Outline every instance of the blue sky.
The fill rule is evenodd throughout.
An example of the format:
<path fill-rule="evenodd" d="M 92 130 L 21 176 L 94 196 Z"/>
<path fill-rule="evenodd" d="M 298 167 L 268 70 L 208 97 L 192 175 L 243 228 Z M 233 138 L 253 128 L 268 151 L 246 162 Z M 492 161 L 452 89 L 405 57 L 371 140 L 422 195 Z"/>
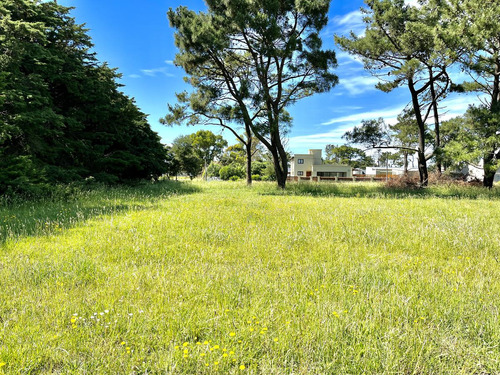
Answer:
<path fill-rule="evenodd" d="M 167 113 L 167 103 L 175 103 L 175 93 L 190 89 L 183 81 L 184 71 L 171 63 L 175 59 L 174 30 L 169 26 L 166 14 L 169 8 L 176 8 L 182 5 L 197 11 L 202 11 L 206 8 L 202 0 L 58 0 L 61 5 L 76 7 L 71 13 L 78 23 L 85 23 L 93 40 L 98 59 L 102 62 L 107 61 L 111 67 L 116 67 L 123 76 L 121 83 L 125 85 L 122 89 L 129 97 L 134 97 L 141 110 L 149 115 L 149 121 L 153 129 L 160 134 L 164 143 L 169 144 L 179 135 L 194 133 L 200 127 L 165 127 L 157 121 Z M 341 144 L 344 132 L 359 124 L 361 120 L 381 117 L 392 123 L 410 99 L 407 89 L 401 88 L 388 94 L 375 90 L 376 79 L 363 70 L 362 64 L 354 58 L 341 51 L 337 51 L 338 67 L 335 72 L 340 77 L 340 83 L 331 92 L 304 99 L 289 109 L 294 119 L 292 129 L 289 135 L 288 148 L 291 153 L 303 153 L 312 148 L 323 148 L 328 144 Z M 325 47 L 334 49 L 333 34 L 346 34 L 351 30 L 359 34 L 364 30 L 359 9 L 363 4 L 361 0 L 348 1 L 332 0 L 328 25 L 322 33 Z M 475 97 L 451 95 L 444 104 L 447 118 L 462 114 L 470 103 L 476 101 Z M 224 136 L 230 144 L 236 141 L 225 131 Z M 211 127 L 212 131 L 219 132 L 219 128 Z"/>

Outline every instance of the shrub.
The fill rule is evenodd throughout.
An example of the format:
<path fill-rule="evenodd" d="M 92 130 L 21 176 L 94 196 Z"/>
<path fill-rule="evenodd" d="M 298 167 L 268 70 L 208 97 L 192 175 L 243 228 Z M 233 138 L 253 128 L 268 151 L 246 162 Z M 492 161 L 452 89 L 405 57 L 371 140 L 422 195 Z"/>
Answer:
<path fill-rule="evenodd" d="M 233 163 L 227 166 L 222 167 L 219 172 L 219 177 L 224 180 L 228 180 L 232 177 L 235 176 L 239 178 L 244 178 L 245 176 L 245 172 L 243 166 L 239 165 Z"/>

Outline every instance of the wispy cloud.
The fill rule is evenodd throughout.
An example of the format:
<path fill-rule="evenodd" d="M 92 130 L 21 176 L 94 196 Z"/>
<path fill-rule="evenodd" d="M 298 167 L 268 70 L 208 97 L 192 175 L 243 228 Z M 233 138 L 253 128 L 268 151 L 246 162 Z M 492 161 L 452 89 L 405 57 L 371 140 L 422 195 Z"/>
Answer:
<path fill-rule="evenodd" d="M 344 144 L 345 140 L 341 138 L 346 132 L 351 130 L 356 126 L 360 125 L 362 120 L 368 120 L 372 119 L 383 118 L 386 124 L 393 124 L 397 122 L 397 117 L 405 107 L 405 102 L 397 106 L 384 108 L 380 110 L 366 111 L 354 113 L 347 115 L 336 116 L 320 125 L 332 128 L 329 130 L 318 133 L 300 136 L 290 137 L 289 142 L 289 146 L 292 151 L 304 151 L 310 148 L 323 148 L 328 144 Z M 464 114 L 468 107 L 473 104 L 477 105 L 481 103 L 480 97 L 469 95 L 455 95 L 443 101 L 440 105 L 440 117 L 441 121 L 445 121 L 457 116 Z M 339 108 L 338 113 L 342 114 L 341 110 L 346 109 L 343 113 L 350 112 L 355 112 L 361 108 L 355 106 Z M 430 118 L 427 122 L 432 123 L 434 119 Z"/>
<path fill-rule="evenodd" d="M 356 126 L 360 124 L 362 120 L 376 119 L 381 117 L 384 118 L 385 122 L 391 124 L 397 122 L 397 117 L 404 108 L 404 104 L 396 107 L 387 108 L 375 111 L 366 111 L 335 117 L 328 121 L 320 124 L 324 126 L 331 126 L 330 130 L 315 134 L 306 135 L 302 136 L 290 137 L 289 141 L 289 145 L 292 150 L 306 150 L 312 147 L 323 148 L 328 144 L 344 144 L 345 140 L 341 138 L 346 132 L 351 130 Z M 361 108 L 357 107 L 345 107 L 346 112 L 353 112 Z"/>
<path fill-rule="evenodd" d="M 168 65 L 174 65 L 174 61 L 172 60 L 165 60 L 165 63 Z"/>
<path fill-rule="evenodd" d="M 342 51 L 336 51 L 336 55 L 339 65 L 339 66 L 343 66 L 344 70 L 346 65 L 350 65 L 354 64 L 358 65 L 354 68 L 357 70 L 363 70 L 363 66 L 364 66 L 363 62 L 361 58 L 355 55 L 352 55 L 346 52 Z"/>
<path fill-rule="evenodd" d="M 168 72 L 168 67 L 160 67 L 162 68 L 146 69 L 142 69 L 141 71 L 144 75 L 148 76 L 153 77 L 160 75 L 162 75 L 166 77 L 175 77 L 175 75 L 171 73 Z"/>
<path fill-rule="evenodd" d="M 356 10 L 341 16 L 337 16 L 333 18 L 333 25 L 337 31 L 344 35 L 350 33 L 351 31 L 360 36 L 364 34 L 366 26 L 363 20 L 364 15 L 360 10 Z"/>
<path fill-rule="evenodd" d="M 368 76 L 358 76 L 356 77 L 346 78 L 340 79 L 340 84 L 339 86 L 347 90 L 349 94 L 353 96 L 365 93 L 369 91 L 376 90 L 375 85 L 380 81 L 376 77 Z"/>
<path fill-rule="evenodd" d="M 347 116 L 335 117 L 328 121 L 320 124 L 326 126 L 336 124 L 345 124 L 349 126 L 354 126 L 358 124 L 363 120 L 375 119 L 382 117 L 387 121 L 391 121 L 396 119 L 401 112 L 405 105 L 400 105 L 400 106 L 389 108 L 373 111 L 362 112 L 353 114 Z"/>
<path fill-rule="evenodd" d="M 141 78 L 141 75 L 135 74 L 131 74 L 127 76 L 130 78 L 136 79 Z"/>

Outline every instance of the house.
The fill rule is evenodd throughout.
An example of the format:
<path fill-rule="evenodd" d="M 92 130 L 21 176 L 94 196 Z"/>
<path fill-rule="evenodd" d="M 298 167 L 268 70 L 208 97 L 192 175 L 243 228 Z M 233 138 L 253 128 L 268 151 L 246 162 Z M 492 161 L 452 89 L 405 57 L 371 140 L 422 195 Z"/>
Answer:
<path fill-rule="evenodd" d="M 307 177 L 352 177 L 352 167 L 346 165 L 332 164 L 324 164 L 322 158 L 322 149 L 311 149 L 308 154 L 295 154 L 290 161 L 290 176 Z"/>
<path fill-rule="evenodd" d="M 483 160 L 482 160 L 476 165 L 470 164 L 466 164 L 459 173 L 466 177 L 467 181 L 478 180 L 482 181 L 484 179 L 484 175 Z M 494 177 L 494 182 L 499 182 L 500 180 L 500 169 L 498 169 Z"/>

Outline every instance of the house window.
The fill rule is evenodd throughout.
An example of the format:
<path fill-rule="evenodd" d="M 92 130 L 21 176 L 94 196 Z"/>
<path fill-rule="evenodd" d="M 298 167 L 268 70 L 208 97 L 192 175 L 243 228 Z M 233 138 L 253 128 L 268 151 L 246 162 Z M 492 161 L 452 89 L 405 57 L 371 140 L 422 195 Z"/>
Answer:
<path fill-rule="evenodd" d="M 297 176 L 303 176 L 304 174 L 304 172 L 302 171 L 297 171 Z"/>
<path fill-rule="evenodd" d="M 300 164 L 304 164 L 304 159 L 298 159 L 297 163 Z"/>

